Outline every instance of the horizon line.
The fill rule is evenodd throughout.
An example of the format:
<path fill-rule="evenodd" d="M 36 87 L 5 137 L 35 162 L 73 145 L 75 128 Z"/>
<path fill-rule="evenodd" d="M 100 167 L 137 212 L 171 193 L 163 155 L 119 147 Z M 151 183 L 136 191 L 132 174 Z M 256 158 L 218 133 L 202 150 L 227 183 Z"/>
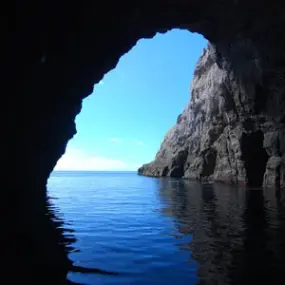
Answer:
<path fill-rule="evenodd" d="M 68 169 L 66 170 L 62 169 L 58 170 L 58 168 L 56 171 L 56 169 L 51 172 L 54 172 L 69 171 L 80 172 L 78 171 L 87 172 L 137 172 L 137 170 L 76 170 L 72 169 L 68 170 Z"/>

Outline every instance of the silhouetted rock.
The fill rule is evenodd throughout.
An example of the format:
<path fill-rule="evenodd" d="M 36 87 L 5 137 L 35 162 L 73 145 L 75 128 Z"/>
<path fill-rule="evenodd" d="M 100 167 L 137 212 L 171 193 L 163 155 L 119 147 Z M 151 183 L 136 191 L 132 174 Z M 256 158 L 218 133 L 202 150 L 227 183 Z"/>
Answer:
<path fill-rule="evenodd" d="M 196 178 L 203 172 L 217 180 L 228 181 L 246 181 L 246 169 L 242 160 L 239 140 L 244 132 L 252 132 L 241 125 L 245 119 L 252 118 L 254 131 L 261 130 L 266 138 L 268 132 L 278 132 L 278 152 L 271 154 L 274 143 L 269 148 L 265 184 L 272 185 L 273 181 L 284 185 L 284 93 L 285 85 L 284 71 L 285 67 L 284 2 L 275 0 L 245 0 L 161 1 L 98 1 L 23 1 L 6 1 L 2 8 L 1 61 L 1 161 L 3 168 L 1 174 L 1 199 L 4 205 L 1 209 L 4 216 L 11 217 L 12 228 L 17 232 L 22 229 L 22 224 L 29 224 L 24 218 L 30 212 L 37 216 L 36 206 L 45 195 L 45 186 L 50 173 L 65 150 L 67 143 L 76 133 L 75 119 L 81 108 L 82 100 L 92 93 L 94 84 L 100 81 L 105 74 L 115 67 L 120 57 L 131 49 L 140 38 L 152 38 L 157 32 L 165 32 L 173 28 L 181 28 L 204 35 L 211 43 L 211 47 L 205 51 L 196 70 L 193 85 L 192 103 L 186 108 L 176 126 L 169 132 L 153 167 L 145 167 L 139 172 L 150 175 L 165 175 L 170 172 L 177 175 L 182 169 L 169 163 L 180 152 L 188 152 L 186 162 L 180 164 L 186 177 Z M 1 260 L 13 259 L 10 247 L 6 247 Z M 23 200 L 32 201 L 22 211 L 25 215 L 14 212 L 23 204 Z M 26 236 L 33 236 L 36 226 L 30 223 L 26 230 Z M 3 268 L 3 278 L 13 276 L 9 271 Z M 184 134 L 189 135 L 193 138 L 188 147 Z M 210 175 L 213 164 L 216 151 L 215 172 Z M 11 239 L 9 230 L 4 230 L 7 240 Z M 32 284 L 23 275 L 22 283 Z M 25 264 L 23 260 L 16 263 L 18 268 Z M 219 116 L 224 110 L 228 117 Z M 35 250 L 35 244 L 29 243 L 30 248 Z"/>

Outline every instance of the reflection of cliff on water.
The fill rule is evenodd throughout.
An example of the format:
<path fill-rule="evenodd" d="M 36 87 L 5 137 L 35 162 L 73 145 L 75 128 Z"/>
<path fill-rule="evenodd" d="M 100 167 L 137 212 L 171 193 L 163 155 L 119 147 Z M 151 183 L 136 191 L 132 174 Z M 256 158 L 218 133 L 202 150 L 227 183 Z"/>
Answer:
<path fill-rule="evenodd" d="M 4 233 L 2 236 L 2 261 L 5 265 L 2 268 L 2 281 L 7 279 L 7 284 L 51 284 L 55 285 L 60 284 L 79 284 L 69 281 L 67 277 L 68 272 L 90 273 L 101 274 L 115 274 L 97 269 L 74 266 L 68 256 L 71 251 L 75 250 L 72 245 L 76 241 L 73 234 L 73 230 L 64 223 L 63 219 L 60 218 L 58 210 L 50 202 L 46 196 L 34 194 L 30 196 L 24 196 L 19 199 L 15 200 L 13 209 L 8 209 L 2 208 L 6 218 L 3 225 Z"/>
<path fill-rule="evenodd" d="M 197 274 L 199 278 L 199 284 L 260 284 L 264 283 L 271 284 L 284 284 L 283 278 L 285 270 L 285 210 L 284 195 L 282 191 L 276 192 L 270 189 L 266 190 L 247 190 L 221 184 L 201 184 L 184 180 L 160 179 L 160 193 L 162 200 L 166 202 L 163 212 L 173 217 L 175 225 L 180 234 L 192 236 L 191 242 L 184 245 L 182 249 L 189 250 L 189 255 L 199 263 Z"/>
<path fill-rule="evenodd" d="M 72 249 L 71 244 L 75 241 L 70 232 L 64 235 L 63 232 L 64 225 L 62 220 L 56 217 L 56 213 L 52 209 L 46 196 L 44 195 L 45 191 L 41 191 L 37 189 L 39 191 L 32 193 L 34 195 L 22 195 L 22 197 L 14 197 L 13 209 L 6 209 L 5 221 L 4 242 L 2 245 L 4 249 L 4 256 L 1 261 L 5 261 L 5 269 L 3 273 L 8 275 L 7 284 L 72 284 L 65 280 L 69 269 L 73 265 L 67 256 L 68 252 Z"/>

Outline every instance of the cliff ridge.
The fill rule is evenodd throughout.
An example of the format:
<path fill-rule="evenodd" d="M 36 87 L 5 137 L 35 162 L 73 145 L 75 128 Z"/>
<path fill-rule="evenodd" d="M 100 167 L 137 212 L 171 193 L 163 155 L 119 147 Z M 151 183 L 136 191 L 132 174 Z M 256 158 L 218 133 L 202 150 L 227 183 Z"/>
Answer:
<path fill-rule="evenodd" d="M 227 56 L 221 57 L 217 50 L 226 47 L 218 47 L 209 43 L 198 61 L 191 86 L 191 98 L 189 103 L 177 119 L 176 125 L 171 128 L 166 135 L 154 160 L 138 169 L 138 174 L 158 177 L 162 176 L 181 177 L 192 179 L 219 181 L 234 184 L 246 184 L 250 186 L 271 186 L 280 187 L 285 185 L 284 176 L 285 131 L 284 124 L 284 113 L 285 109 L 283 95 L 275 86 L 275 90 L 271 90 L 272 78 L 267 86 L 265 74 L 266 64 L 261 53 L 254 49 L 254 45 L 249 42 L 244 42 L 240 44 L 227 46 L 227 52 L 222 52 Z M 230 57 L 231 64 L 227 63 Z M 246 53 L 251 57 L 245 57 Z"/>

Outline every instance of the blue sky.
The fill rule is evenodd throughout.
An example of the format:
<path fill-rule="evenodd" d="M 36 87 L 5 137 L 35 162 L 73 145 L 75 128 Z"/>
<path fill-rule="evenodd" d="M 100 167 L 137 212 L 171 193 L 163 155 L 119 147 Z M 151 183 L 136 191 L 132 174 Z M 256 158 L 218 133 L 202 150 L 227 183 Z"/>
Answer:
<path fill-rule="evenodd" d="M 187 31 L 174 29 L 165 34 L 157 34 L 153 39 L 142 39 L 126 54 L 122 56 L 115 69 L 108 72 L 100 83 L 94 85 L 93 93 L 83 101 L 83 107 L 81 113 L 76 117 L 77 134 L 68 144 L 65 155 L 57 163 L 56 170 L 136 170 L 141 164 L 151 161 L 154 157 L 167 131 L 175 124 L 177 116 L 181 113 L 190 98 L 190 86 L 195 66 L 200 55 L 207 42 L 201 35 L 191 33 Z"/>

